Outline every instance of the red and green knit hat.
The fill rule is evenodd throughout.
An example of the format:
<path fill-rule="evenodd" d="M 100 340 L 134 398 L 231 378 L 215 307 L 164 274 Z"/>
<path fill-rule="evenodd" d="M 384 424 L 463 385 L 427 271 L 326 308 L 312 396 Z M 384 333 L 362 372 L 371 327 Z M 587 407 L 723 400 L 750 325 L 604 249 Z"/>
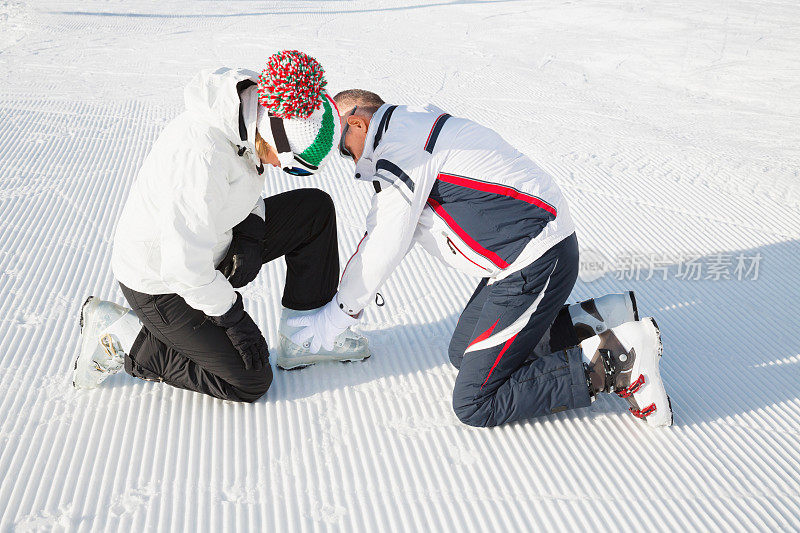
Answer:
<path fill-rule="evenodd" d="M 286 169 L 292 159 L 312 173 L 325 162 L 339 142 L 341 128 L 334 102 L 325 90 L 326 82 L 322 66 L 313 58 L 297 50 L 284 50 L 271 56 L 258 81 L 259 109 L 257 127 L 263 138 L 278 150 L 282 166 Z M 292 153 L 281 153 L 279 140 L 275 138 L 270 116 L 280 118 Z"/>

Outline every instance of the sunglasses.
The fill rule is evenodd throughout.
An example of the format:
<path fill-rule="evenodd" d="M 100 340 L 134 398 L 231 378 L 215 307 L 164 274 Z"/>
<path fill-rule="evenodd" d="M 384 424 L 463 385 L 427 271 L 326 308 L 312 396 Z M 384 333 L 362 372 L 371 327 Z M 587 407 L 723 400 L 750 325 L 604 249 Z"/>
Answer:
<path fill-rule="evenodd" d="M 349 125 L 347 121 L 347 117 L 353 116 L 358 106 L 355 106 L 352 110 L 343 117 L 342 118 L 342 128 L 340 140 L 339 149 L 340 154 L 343 158 L 350 159 L 355 161 L 355 157 L 345 146 L 345 140 L 346 134 L 349 128 Z"/>

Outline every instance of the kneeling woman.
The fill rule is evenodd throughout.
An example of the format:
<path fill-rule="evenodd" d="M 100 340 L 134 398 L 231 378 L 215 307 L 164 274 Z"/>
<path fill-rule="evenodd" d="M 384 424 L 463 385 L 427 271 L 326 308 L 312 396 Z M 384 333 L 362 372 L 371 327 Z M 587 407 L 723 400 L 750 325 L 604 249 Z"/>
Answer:
<path fill-rule="evenodd" d="M 164 129 L 144 162 L 117 225 L 112 254 L 112 269 L 132 310 L 90 297 L 81 310 L 81 350 L 75 364 L 74 385 L 79 388 L 92 388 L 123 367 L 131 376 L 154 380 L 228 400 L 252 402 L 267 392 L 272 380 L 267 343 L 261 331 L 243 307 L 241 295 L 234 290 L 252 281 L 264 263 L 284 255 L 287 265 L 281 329 L 282 366 L 294 367 L 311 353 L 287 340 L 286 318 L 326 305 L 336 292 L 339 270 L 335 212 L 330 197 L 319 189 L 300 189 L 262 199 L 264 165 L 273 165 L 292 175 L 305 176 L 315 173 L 338 145 L 341 129 L 334 102 L 325 91 L 323 68 L 312 58 L 294 50 L 272 55 L 263 74 L 226 68 L 198 74 L 185 89 L 186 110 Z M 365 339 L 348 332 L 326 358 L 354 361 L 369 356 Z"/>

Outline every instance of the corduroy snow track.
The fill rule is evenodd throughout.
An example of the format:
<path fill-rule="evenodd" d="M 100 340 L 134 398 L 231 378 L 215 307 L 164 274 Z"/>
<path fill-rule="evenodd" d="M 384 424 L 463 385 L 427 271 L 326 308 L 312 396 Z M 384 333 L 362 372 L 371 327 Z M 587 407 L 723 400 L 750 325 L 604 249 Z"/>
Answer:
<path fill-rule="evenodd" d="M 573 531 L 612 528 L 637 531 L 800 531 L 800 284 L 800 64 L 800 8 L 795 1 L 599 1 L 563 3 L 509 0 L 267 1 L 0 1 L 0 531 Z M 118 373 L 92 392 L 71 388 L 81 305 L 89 295 L 124 303 L 108 264 L 115 222 L 141 162 L 164 125 L 182 110 L 183 87 L 199 69 L 227 66 L 260 70 L 272 52 L 299 49 L 321 62 L 330 94 L 355 86 L 373 90 L 394 104 L 435 103 L 454 116 L 470 117 L 493 128 L 552 173 L 568 197 L 585 266 L 571 301 L 633 289 L 641 316 L 655 316 L 663 341 L 662 376 L 674 408 L 674 426 L 656 430 L 628 414 L 626 400 L 605 394 L 592 407 L 488 430 L 466 427 L 452 413 L 451 394 L 456 373 L 446 358 L 450 333 L 477 281 L 449 272 L 415 249 L 381 289 L 387 305 L 369 308 L 360 330 L 370 338 L 373 356 L 361 363 L 323 365 L 277 374 L 269 393 L 253 405 L 232 404 Z M 372 188 L 352 180 L 353 167 L 338 159 L 322 174 L 302 179 L 266 172 L 265 195 L 308 185 L 328 190 L 336 203 L 342 259 L 346 261 L 360 240 Z M 245 306 L 275 347 L 284 265 L 276 261 L 244 290 Z"/>

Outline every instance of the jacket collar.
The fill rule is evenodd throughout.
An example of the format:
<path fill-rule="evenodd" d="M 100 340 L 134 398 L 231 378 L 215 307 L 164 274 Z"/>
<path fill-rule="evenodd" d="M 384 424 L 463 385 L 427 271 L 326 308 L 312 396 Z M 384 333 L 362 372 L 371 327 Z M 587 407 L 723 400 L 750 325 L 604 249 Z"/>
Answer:
<path fill-rule="evenodd" d="M 239 99 L 238 118 L 238 129 L 241 144 L 237 144 L 237 154 L 244 157 L 249 149 L 252 155 L 252 159 L 260 176 L 264 171 L 264 167 L 258 158 L 255 148 L 255 137 L 257 117 L 257 106 L 254 110 L 253 104 L 258 105 L 257 97 L 253 91 L 246 93 L 247 90 L 257 85 L 256 81 L 247 78 L 240 81 L 236 84 L 236 88 Z"/>
<path fill-rule="evenodd" d="M 376 111 L 371 119 L 365 139 L 363 151 L 361 156 L 356 166 L 356 171 L 355 175 L 356 179 L 370 180 L 375 171 L 373 157 L 375 151 L 388 127 L 391 116 L 397 106 L 396 105 L 384 104 Z"/>
<path fill-rule="evenodd" d="M 255 81 L 251 79 L 243 79 L 237 83 L 236 87 L 239 100 L 239 112 L 238 121 L 239 135 L 243 145 L 245 143 L 249 140 L 254 143 L 254 133 L 251 135 L 245 120 L 245 101 L 246 97 L 243 94 L 245 90 L 256 85 Z M 253 123 L 250 129 L 255 129 L 255 123 Z"/>

